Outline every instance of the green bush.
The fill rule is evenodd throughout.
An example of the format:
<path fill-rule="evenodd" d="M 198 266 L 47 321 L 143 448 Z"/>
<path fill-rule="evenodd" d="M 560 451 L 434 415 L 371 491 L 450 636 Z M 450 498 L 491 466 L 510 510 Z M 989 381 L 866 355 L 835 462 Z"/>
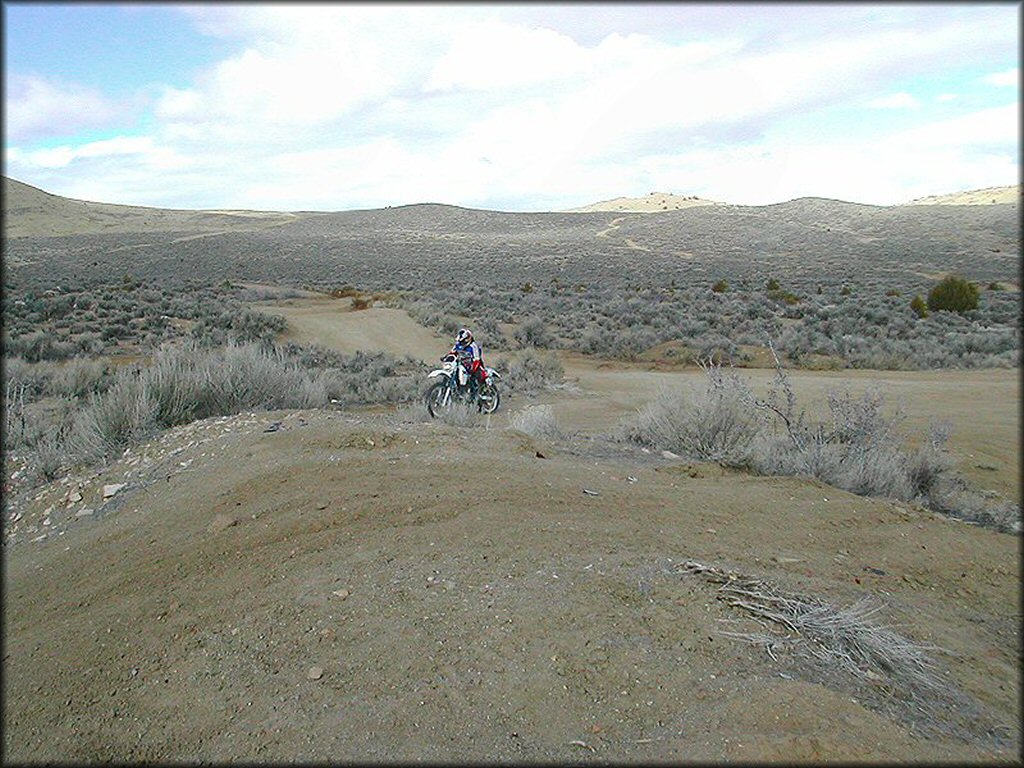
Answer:
<path fill-rule="evenodd" d="M 929 292 L 927 300 L 927 307 L 933 311 L 943 310 L 961 313 L 978 308 L 979 290 L 977 285 L 955 275 L 950 275 L 944 279 Z"/>
<path fill-rule="evenodd" d="M 928 310 L 925 302 L 919 294 L 916 294 L 910 303 L 910 307 L 920 319 L 928 316 Z"/>
<path fill-rule="evenodd" d="M 728 282 L 724 279 L 719 279 L 712 287 L 712 291 L 716 293 L 723 293 L 728 290 Z"/>

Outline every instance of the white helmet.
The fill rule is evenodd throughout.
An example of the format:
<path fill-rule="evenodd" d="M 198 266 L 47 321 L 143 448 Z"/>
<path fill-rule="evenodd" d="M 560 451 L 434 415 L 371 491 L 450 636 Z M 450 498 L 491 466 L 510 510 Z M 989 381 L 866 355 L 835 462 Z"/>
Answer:
<path fill-rule="evenodd" d="M 473 337 L 471 332 L 465 328 L 461 328 L 458 332 L 456 336 L 456 343 L 463 344 L 470 343 Z"/>

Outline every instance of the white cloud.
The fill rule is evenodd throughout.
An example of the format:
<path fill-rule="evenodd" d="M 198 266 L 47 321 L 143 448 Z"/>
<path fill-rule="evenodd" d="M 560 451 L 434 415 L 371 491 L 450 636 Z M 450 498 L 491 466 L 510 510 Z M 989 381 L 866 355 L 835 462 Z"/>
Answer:
<path fill-rule="evenodd" d="M 5 97 L 5 130 L 9 140 L 20 141 L 40 136 L 71 135 L 84 128 L 91 128 L 108 124 L 123 113 L 123 107 L 94 89 L 67 82 L 57 83 L 38 76 L 9 73 L 7 77 L 7 93 Z"/>
<path fill-rule="evenodd" d="M 449 49 L 432 68 L 424 88 L 427 92 L 463 89 L 475 90 L 509 88 L 535 84 L 579 74 L 586 66 L 586 51 L 569 37 L 548 29 L 532 29 L 491 20 L 468 26 L 460 32 Z"/>
<path fill-rule="evenodd" d="M 905 92 L 899 92 L 888 96 L 877 98 L 867 102 L 866 106 L 873 109 L 910 109 L 919 107 L 920 103 L 915 97 Z"/>
<path fill-rule="evenodd" d="M 154 156 L 158 154 L 150 137 L 117 137 L 112 139 L 90 142 L 77 147 L 66 145 L 32 151 L 25 151 L 15 147 L 8 151 L 8 160 L 15 163 L 43 168 L 63 168 L 81 158 L 95 158 L 130 155 L 147 155 Z"/>
<path fill-rule="evenodd" d="M 893 146 L 908 149 L 999 146 L 1008 148 L 1019 144 L 1020 138 L 1019 116 L 1020 104 L 1014 104 L 982 110 L 960 116 L 907 129 L 891 136 L 886 142 Z"/>
<path fill-rule="evenodd" d="M 1000 87 L 1019 87 L 1020 81 L 1018 68 L 1012 68 L 1007 70 L 989 74 L 980 79 L 984 84 Z"/>
<path fill-rule="evenodd" d="M 205 32 L 230 42 L 232 55 L 205 69 L 184 87 L 165 86 L 153 98 L 154 122 L 148 138 L 79 143 L 39 151 L 26 142 L 8 151 L 8 161 L 27 174 L 62 173 L 67 180 L 103 173 L 87 190 L 110 189 L 110 201 L 127 201 L 115 181 L 144 205 L 192 194 L 193 206 L 331 210 L 428 201 L 495 207 L 570 207 L 603 198 L 661 189 L 734 202 L 774 202 L 803 194 L 869 201 L 883 187 L 900 201 L 899 189 L 948 174 L 948 188 L 962 188 L 972 166 L 1002 174 L 1007 147 L 1016 147 L 1018 119 L 1006 110 L 977 113 L 878 140 L 884 116 L 872 111 L 873 143 L 824 136 L 814 147 L 791 147 L 772 140 L 775 119 L 799 120 L 828 108 L 914 109 L 915 120 L 928 116 L 928 108 L 912 97 L 913 79 L 955 59 L 991 61 L 1010 36 L 985 14 L 946 14 L 936 23 L 920 24 L 912 7 L 889 13 L 863 5 L 848 18 L 833 8 L 825 25 L 808 10 L 789 8 L 782 33 L 773 14 L 747 25 L 757 6 L 716 6 L 709 16 L 698 6 L 638 6 L 627 14 L 581 7 L 322 4 L 305 6 L 214 4 L 182 8 Z M 22 98 L 21 125 L 45 126 L 41 114 L 57 119 L 72 92 L 63 90 L 28 110 Z M 569 24 L 579 9 L 590 25 L 585 36 Z M 625 25 L 635 12 L 643 26 L 607 28 L 601 17 Z M 1015 69 L 988 76 L 994 86 L 1018 75 Z M 675 29 L 662 35 L 658 18 Z M 67 114 L 90 113 L 84 103 Z"/>

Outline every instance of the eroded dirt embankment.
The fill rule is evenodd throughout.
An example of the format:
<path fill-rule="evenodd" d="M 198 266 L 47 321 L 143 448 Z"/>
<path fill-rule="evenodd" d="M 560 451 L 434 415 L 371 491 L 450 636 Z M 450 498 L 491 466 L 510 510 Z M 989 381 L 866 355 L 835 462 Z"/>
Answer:
<path fill-rule="evenodd" d="M 11 760 L 557 760 L 778 760 L 913 761 L 1013 759 L 1019 748 L 1018 539 L 883 501 L 859 498 L 813 482 L 762 478 L 592 443 L 543 443 L 500 427 L 461 429 L 399 413 L 377 416 L 313 411 L 248 415 L 182 428 L 123 459 L 82 487 L 88 501 L 110 480 L 128 483 L 88 516 L 56 507 L 48 538 L 5 547 L 4 755 Z M 687 559 L 732 569 L 844 606 L 870 595 L 883 605 L 878 618 L 916 642 L 943 648 L 931 653 L 941 684 L 928 699 L 911 701 L 893 679 L 852 676 L 782 643 L 771 655 L 720 631 L 764 632 L 750 617 L 716 599 L 714 587 L 679 570 Z"/>

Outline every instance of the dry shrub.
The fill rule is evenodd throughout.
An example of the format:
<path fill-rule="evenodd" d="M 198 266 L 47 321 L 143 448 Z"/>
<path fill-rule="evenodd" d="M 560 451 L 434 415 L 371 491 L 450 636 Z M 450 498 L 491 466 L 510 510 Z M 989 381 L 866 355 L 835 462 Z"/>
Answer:
<path fill-rule="evenodd" d="M 481 422 L 477 408 L 474 403 L 455 400 L 449 406 L 442 408 L 436 412 L 436 418 L 445 424 L 458 427 L 469 427 L 478 426 Z"/>
<path fill-rule="evenodd" d="M 812 424 L 797 403 L 787 375 L 776 358 L 776 379 L 766 398 L 756 398 L 743 379 L 710 360 L 702 364 L 707 375 L 705 388 L 665 392 L 640 409 L 634 418 L 620 425 L 613 437 L 699 459 L 745 468 L 763 475 L 813 477 L 835 487 L 861 495 L 920 502 L 937 511 L 1008 532 L 1021 531 L 1020 506 L 1004 500 L 990 501 L 955 476 L 945 446 L 949 433 L 948 425 L 932 425 L 927 439 L 917 449 L 908 449 L 898 428 L 904 418 L 899 409 L 887 410 L 884 394 L 875 388 L 855 398 L 847 392 L 829 392 L 827 418 Z"/>
<path fill-rule="evenodd" d="M 561 432 L 557 425 L 551 405 L 545 404 L 528 406 L 510 415 L 509 420 L 510 428 L 523 432 L 531 436 L 541 438 L 557 438 L 561 436 Z"/>
<path fill-rule="evenodd" d="M 150 366 L 139 371 L 119 371 L 109 391 L 90 396 L 89 404 L 75 415 L 65 440 L 69 453 L 83 460 L 94 460 L 105 457 L 164 428 L 214 416 L 235 414 L 242 411 L 314 407 L 327 404 L 327 391 L 319 376 L 303 370 L 285 359 L 280 350 L 251 345 L 230 345 L 222 349 L 206 349 L 192 345 L 160 351 Z"/>
<path fill-rule="evenodd" d="M 724 375 L 718 367 L 711 366 L 706 386 L 703 390 L 692 388 L 680 391 L 664 391 L 652 402 L 641 408 L 634 423 L 626 428 L 626 435 L 632 441 L 696 458 L 738 466 L 750 464 L 749 450 L 764 427 L 763 421 L 749 405 L 749 391 L 738 375 Z"/>
<path fill-rule="evenodd" d="M 683 571 L 718 585 L 718 598 L 732 607 L 744 610 L 756 619 L 769 621 L 794 633 L 785 638 L 770 634 L 721 633 L 765 646 L 770 651 L 773 646 L 788 641 L 816 657 L 835 664 L 849 672 L 861 676 L 881 676 L 912 694 L 937 688 L 940 684 L 928 652 L 941 649 L 916 643 L 874 620 L 883 607 L 869 599 L 862 599 L 845 608 L 838 608 L 818 598 L 785 592 L 768 583 L 688 560 L 680 567 Z"/>
<path fill-rule="evenodd" d="M 564 376 L 564 369 L 558 357 L 552 353 L 544 354 L 528 349 L 511 360 L 499 359 L 495 365 L 496 369 L 502 374 L 502 387 L 520 394 L 531 394 L 554 386 L 560 383 Z"/>

